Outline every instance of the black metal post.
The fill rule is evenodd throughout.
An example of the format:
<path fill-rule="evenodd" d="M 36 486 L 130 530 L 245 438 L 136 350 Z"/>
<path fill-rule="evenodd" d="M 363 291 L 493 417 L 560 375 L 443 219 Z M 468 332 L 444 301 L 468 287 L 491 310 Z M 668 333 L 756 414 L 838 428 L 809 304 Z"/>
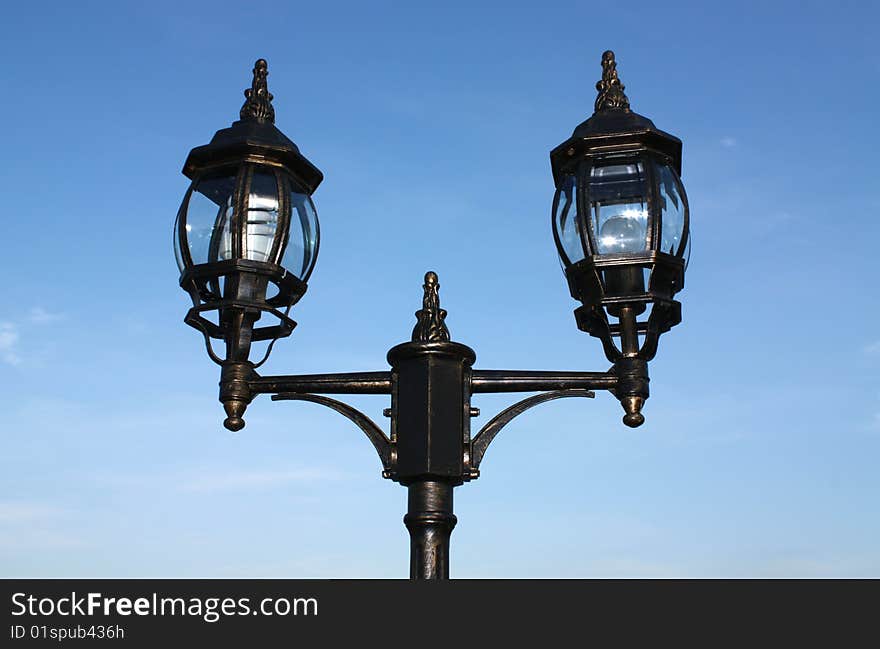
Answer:
<path fill-rule="evenodd" d="M 453 485 L 447 482 L 427 480 L 408 485 L 408 512 L 404 518 L 404 522 L 409 532 L 411 541 L 410 568 L 410 578 L 414 580 L 437 580 L 449 578 L 449 554 L 451 533 L 458 520 L 453 513 Z"/>
<path fill-rule="evenodd" d="M 630 305 L 619 307 L 619 317 L 621 336 L 621 350 L 624 357 L 637 357 L 639 350 L 639 346 L 638 333 L 636 319 L 637 315 L 634 307 Z"/>

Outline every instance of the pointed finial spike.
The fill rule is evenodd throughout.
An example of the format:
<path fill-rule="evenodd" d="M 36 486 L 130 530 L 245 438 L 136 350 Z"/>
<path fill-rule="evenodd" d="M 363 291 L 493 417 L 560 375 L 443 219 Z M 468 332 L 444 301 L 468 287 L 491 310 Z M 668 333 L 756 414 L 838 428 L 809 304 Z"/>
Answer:
<path fill-rule="evenodd" d="M 450 334 L 445 323 L 446 311 L 440 308 L 439 299 L 439 280 L 436 272 L 430 271 L 425 274 L 423 290 L 424 292 L 422 309 L 415 313 L 418 321 L 413 331 L 412 342 L 450 342 Z"/>
<path fill-rule="evenodd" d="M 267 84 L 268 68 L 267 61 L 261 58 L 254 63 L 252 87 L 244 91 L 246 100 L 240 111 L 240 116 L 242 120 L 268 121 L 274 124 L 275 118 L 274 108 L 271 103 L 274 97 L 268 90 Z"/>
<path fill-rule="evenodd" d="M 598 96 L 595 103 L 595 111 L 614 110 L 622 110 L 629 112 L 630 108 L 628 98 L 624 92 L 625 87 L 620 80 L 617 72 L 614 51 L 608 50 L 603 53 L 601 63 L 603 71 L 602 78 L 596 85 Z"/>

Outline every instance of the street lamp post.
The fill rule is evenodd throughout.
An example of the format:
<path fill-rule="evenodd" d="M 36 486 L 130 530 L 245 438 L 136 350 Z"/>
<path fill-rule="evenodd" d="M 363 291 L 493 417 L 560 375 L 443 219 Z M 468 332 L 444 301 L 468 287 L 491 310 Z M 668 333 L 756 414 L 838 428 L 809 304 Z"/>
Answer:
<path fill-rule="evenodd" d="M 631 110 L 611 51 L 602 55 L 603 74 L 593 116 L 575 129 L 573 135 L 550 153 L 557 190 L 553 203 L 553 234 L 573 298 L 583 303 L 574 313 L 579 328 L 600 339 L 612 367 L 605 372 L 474 370 L 475 351 L 451 339 L 439 298 L 439 279 L 433 271 L 425 274 L 423 301 L 411 339 L 392 348 L 387 355 L 390 371 L 262 377 L 257 371 L 278 338 L 289 336 L 296 324 L 289 316 L 290 309 L 303 295 L 318 252 L 319 226 L 311 196 L 324 177 L 275 126 L 266 60 L 258 60 L 239 120 L 216 134 L 210 144 L 191 150 L 182 172 L 192 180 L 175 222 L 174 244 L 182 285 L 194 302 L 184 321 L 202 332 L 210 358 L 221 366 L 220 399 L 226 412 L 225 427 L 236 432 L 244 427 L 243 414 L 255 395 L 272 394 L 272 400 L 303 400 L 325 405 L 351 420 L 370 439 L 383 465 L 383 476 L 408 487 L 408 509 L 404 521 L 411 538 L 411 579 L 447 579 L 449 572 L 449 539 L 456 522 L 453 507 L 453 488 L 479 477 L 479 466 L 490 443 L 511 419 L 546 400 L 594 396 L 594 390 L 607 390 L 623 404 L 625 424 L 634 428 L 645 421 L 641 411 L 648 396 L 648 361 L 654 357 L 659 336 L 680 321 L 680 304 L 672 298 L 682 287 L 688 247 L 689 216 L 686 196 L 680 180 L 681 142 Z M 472 436 L 469 421 L 480 412 L 470 404 L 473 394 L 537 392 L 502 411 Z M 363 413 L 327 394 L 386 394 L 391 398 L 389 435 Z M 252 357 L 255 343 L 264 341 L 267 349 L 258 360 Z"/>

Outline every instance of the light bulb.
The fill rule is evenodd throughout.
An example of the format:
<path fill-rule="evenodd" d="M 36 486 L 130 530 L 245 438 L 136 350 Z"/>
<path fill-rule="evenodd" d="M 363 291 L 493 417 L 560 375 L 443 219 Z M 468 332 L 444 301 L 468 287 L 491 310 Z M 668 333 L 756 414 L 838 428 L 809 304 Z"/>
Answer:
<path fill-rule="evenodd" d="M 642 210 L 627 210 L 619 214 L 607 219 L 600 229 L 598 245 L 600 254 L 635 252 L 644 251 L 646 244 L 646 213 Z"/>

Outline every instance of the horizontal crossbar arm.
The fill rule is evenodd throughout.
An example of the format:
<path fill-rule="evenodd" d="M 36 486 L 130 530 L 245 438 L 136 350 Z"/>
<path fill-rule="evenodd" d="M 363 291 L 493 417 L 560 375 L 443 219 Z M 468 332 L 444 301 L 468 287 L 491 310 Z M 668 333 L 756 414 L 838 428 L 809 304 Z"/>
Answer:
<path fill-rule="evenodd" d="M 578 389 L 595 390 L 611 390 L 617 385 L 618 379 L 613 373 L 602 372 L 522 371 L 518 370 L 472 370 L 472 393 L 505 393 Z M 247 383 L 253 393 L 338 394 L 391 394 L 391 372 L 375 372 L 345 373 L 256 377 Z"/>
<path fill-rule="evenodd" d="M 250 389 L 255 393 L 296 393 L 303 394 L 307 393 L 330 394 L 391 394 L 391 373 L 388 371 L 377 372 L 343 373 L 306 375 L 276 376 L 259 377 L 249 381 Z"/>
<path fill-rule="evenodd" d="M 614 374 L 606 372 L 572 372 L 550 371 L 487 370 L 474 370 L 472 376 L 472 393 L 498 393 L 544 391 L 579 389 L 592 390 L 592 389 L 605 390 L 613 389 L 617 385 L 618 379 Z"/>

